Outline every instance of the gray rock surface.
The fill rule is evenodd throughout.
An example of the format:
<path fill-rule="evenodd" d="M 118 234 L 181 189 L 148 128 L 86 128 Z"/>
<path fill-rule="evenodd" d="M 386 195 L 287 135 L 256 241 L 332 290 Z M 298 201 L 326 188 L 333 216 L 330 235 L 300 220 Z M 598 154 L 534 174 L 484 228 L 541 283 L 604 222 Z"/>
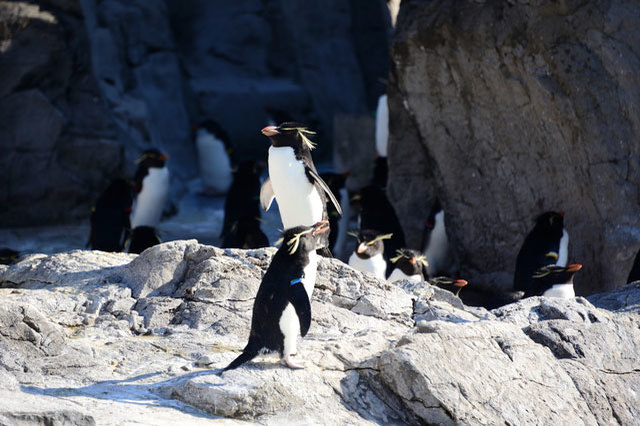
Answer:
<path fill-rule="evenodd" d="M 402 3 L 392 47 L 393 69 L 388 101 L 399 125 L 390 125 L 390 193 L 406 231 L 418 228 L 426 216 L 425 203 L 431 193 L 421 186 L 432 177 L 446 212 L 450 240 L 458 255 L 463 275 L 477 285 L 511 286 L 511 280 L 493 282 L 497 271 L 512 276 L 517 252 L 535 217 L 546 210 L 565 210 L 565 224 L 570 235 L 570 261 L 585 265 L 575 280 L 577 293 L 584 294 L 615 288 L 625 280 L 640 243 L 640 201 L 638 193 L 640 146 L 637 141 L 640 130 L 639 106 L 640 92 L 640 40 L 636 24 L 640 18 L 640 6 L 636 1 L 616 0 L 604 3 L 510 1 L 506 2 L 462 2 L 413 0 Z M 416 164 L 401 165 L 412 157 Z"/>
<path fill-rule="evenodd" d="M 76 217 L 88 217 L 88 206 L 123 164 L 122 147 L 116 140 L 116 131 L 92 74 L 88 44 L 79 6 L 76 1 L 62 2 L 43 2 L 39 5 L 20 1 L 0 1 L 0 150 L 4 153 L 0 157 L 0 204 L 7 207 L 0 210 L 0 226 L 69 222 Z"/>
<path fill-rule="evenodd" d="M 11 266 L 0 268 L 0 424 L 26 424 L 30 422 L 72 424 L 204 424 L 214 420 L 237 421 L 248 420 L 269 424 L 295 423 L 388 424 L 442 423 L 449 424 L 501 423 L 634 424 L 640 416 L 636 403 L 640 386 L 638 285 L 630 285 L 616 292 L 571 300 L 532 298 L 489 312 L 467 308 L 447 290 L 406 282 L 390 284 L 354 270 L 337 260 L 321 259 L 312 304 L 313 320 L 309 334 L 300 342 L 298 355 L 305 364 L 305 370 L 291 371 L 272 356 L 262 356 L 240 368 L 218 376 L 217 372 L 234 358 L 247 341 L 253 298 L 275 249 L 225 250 L 191 241 L 176 241 L 152 247 L 139 256 L 85 251 L 30 256 Z"/>

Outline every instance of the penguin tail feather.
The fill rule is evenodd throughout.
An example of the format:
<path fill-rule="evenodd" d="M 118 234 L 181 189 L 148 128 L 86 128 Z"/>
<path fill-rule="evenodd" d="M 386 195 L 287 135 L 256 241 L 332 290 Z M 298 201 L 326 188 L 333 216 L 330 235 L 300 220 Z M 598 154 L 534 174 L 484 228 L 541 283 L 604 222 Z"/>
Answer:
<path fill-rule="evenodd" d="M 243 352 L 228 365 L 223 369 L 221 373 L 230 370 L 234 369 L 251 360 L 256 357 L 259 353 L 260 345 L 254 341 L 250 341 L 247 345 L 243 350 Z"/>

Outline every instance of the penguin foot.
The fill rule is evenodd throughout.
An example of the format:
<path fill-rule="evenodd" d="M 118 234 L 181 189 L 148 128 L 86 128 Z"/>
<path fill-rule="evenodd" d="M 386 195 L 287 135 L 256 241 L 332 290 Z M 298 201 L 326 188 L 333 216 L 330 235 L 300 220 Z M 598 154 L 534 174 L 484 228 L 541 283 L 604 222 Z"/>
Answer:
<path fill-rule="evenodd" d="M 304 367 L 304 365 L 295 361 L 291 358 L 294 356 L 290 354 L 286 356 L 285 357 L 285 362 L 287 365 L 288 366 L 293 369 L 303 369 Z"/>

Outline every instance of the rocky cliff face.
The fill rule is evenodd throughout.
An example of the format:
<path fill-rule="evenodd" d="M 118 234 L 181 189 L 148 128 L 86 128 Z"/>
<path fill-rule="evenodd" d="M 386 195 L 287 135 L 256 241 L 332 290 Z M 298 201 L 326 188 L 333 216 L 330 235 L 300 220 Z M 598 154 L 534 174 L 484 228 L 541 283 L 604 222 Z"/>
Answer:
<path fill-rule="evenodd" d="M 123 163 L 122 148 L 118 141 L 117 130 L 109 118 L 109 108 L 105 103 L 91 71 L 90 52 L 79 4 L 73 1 L 43 2 L 47 8 L 25 2 L 0 1 L 0 152 L 0 206 L 0 226 L 63 222 L 75 217 L 88 217 L 90 204 L 110 176 L 118 173 Z"/>
<path fill-rule="evenodd" d="M 518 249 L 537 215 L 548 210 L 565 210 L 565 224 L 571 237 L 570 261 L 584 264 L 584 272 L 576 277 L 577 291 L 583 294 L 623 284 L 640 243 L 640 198 L 638 193 L 640 146 L 637 142 L 640 132 L 640 36 L 636 28 L 640 18 L 640 8 L 637 2 L 618 0 L 607 2 L 551 2 L 517 1 L 461 2 L 412 0 L 402 4 L 392 48 L 394 69 L 389 103 L 403 106 L 394 112 L 411 126 L 391 126 L 390 168 L 399 167 L 408 156 L 418 156 L 427 167 L 408 167 L 390 175 L 390 191 L 407 229 L 415 229 L 424 218 L 424 210 L 413 209 L 432 193 L 418 188 L 432 177 L 447 214 L 447 223 L 465 275 L 478 283 L 509 287 Z M 414 184 L 417 190 L 404 192 L 404 188 Z"/>
<path fill-rule="evenodd" d="M 232 137 L 238 157 L 264 158 L 268 144 L 259 131 L 266 123 L 265 105 L 286 110 L 319 130 L 320 154 L 328 155 L 334 113 L 368 113 L 385 87 L 379 80 L 387 75 L 390 17 L 384 2 L 358 0 L 325 2 L 320 5 L 299 1 L 246 1 L 233 3 L 202 0 L 101 1 L 93 0 L 36 0 L 0 2 L 0 147 L 5 154 L 0 159 L 0 203 L 11 208 L 0 211 L 0 226 L 57 223 L 88 215 L 88 207 L 112 177 L 120 173 L 131 176 L 139 151 L 154 145 L 170 154 L 174 195 L 184 190 L 184 183 L 198 175 L 190 126 L 208 117 L 221 123 Z"/>
<path fill-rule="evenodd" d="M 274 250 L 224 250 L 190 241 L 177 241 L 154 247 L 139 255 L 78 251 L 49 256 L 33 255 L 12 266 L 0 266 L 0 424 L 121 424 L 128 422 L 163 424 L 207 424 L 211 419 L 252 420 L 263 423 L 438 424 L 512 423 L 597 424 L 634 424 L 640 414 L 636 396 L 640 392 L 639 329 L 640 289 L 636 283 L 616 292 L 571 300 L 533 298 L 490 312 L 465 307 L 453 294 L 426 284 L 395 286 L 362 274 L 335 260 L 321 260 L 312 304 L 313 320 L 309 335 L 300 342 L 298 356 L 307 362 L 304 370 L 294 371 L 265 356 L 218 377 L 215 373 L 233 359 L 246 342 L 253 298 Z"/>

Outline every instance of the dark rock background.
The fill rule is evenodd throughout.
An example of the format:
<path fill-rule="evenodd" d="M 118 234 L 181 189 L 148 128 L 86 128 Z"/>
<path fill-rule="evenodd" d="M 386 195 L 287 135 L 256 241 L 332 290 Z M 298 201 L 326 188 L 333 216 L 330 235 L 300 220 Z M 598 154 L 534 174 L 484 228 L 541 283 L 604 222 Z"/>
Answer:
<path fill-rule="evenodd" d="M 471 278 L 475 285 L 510 287 L 517 252 L 536 215 L 548 210 L 565 210 L 565 225 L 570 235 L 570 262 L 582 263 L 585 269 L 575 277 L 577 293 L 584 294 L 624 283 L 640 241 L 640 200 L 638 192 L 640 149 L 640 30 L 640 3 L 620 0 L 589 2 L 565 1 L 411 1 L 403 1 L 392 46 L 393 68 L 389 95 L 394 124 L 390 129 L 390 191 L 406 230 L 417 230 L 424 219 L 424 209 L 415 208 L 432 195 L 431 188 L 422 185 L 432 179 L 446 211 L 449 235 L 460 261 L 462 275 Z M 406 166 L 407 157 L 416 163 Z"/>
<path fill-rule="evenodd" d="M 142 149 L 155 145 L 169 153 L 174 199 L 183 192 L 187 181 L 198 176 L 190 126 L 206 117 L 220 121 L 231 136 L 238 156 L 264 158 L 268 144 L 259 132 L 266 120 L 264 105 L 287 109 L 298 119 L 318 129 L 319 156 L 327 160 L 331 152 L 332 125 L 334 114 L 365 114 L 374 109 L 387 75 L 391 21 L 384 1 L 338 0 L 318 4 L 291 0 L 268 1 L 148 0 L 42 0 L 38 1 L 0 1 L 0 170 L 0 205 L 10 207 L 0 209 L 0 227 L 62 223 L 87 217 L 90 205 L 112 176 L 133 173 L 133 161 Z"/>

